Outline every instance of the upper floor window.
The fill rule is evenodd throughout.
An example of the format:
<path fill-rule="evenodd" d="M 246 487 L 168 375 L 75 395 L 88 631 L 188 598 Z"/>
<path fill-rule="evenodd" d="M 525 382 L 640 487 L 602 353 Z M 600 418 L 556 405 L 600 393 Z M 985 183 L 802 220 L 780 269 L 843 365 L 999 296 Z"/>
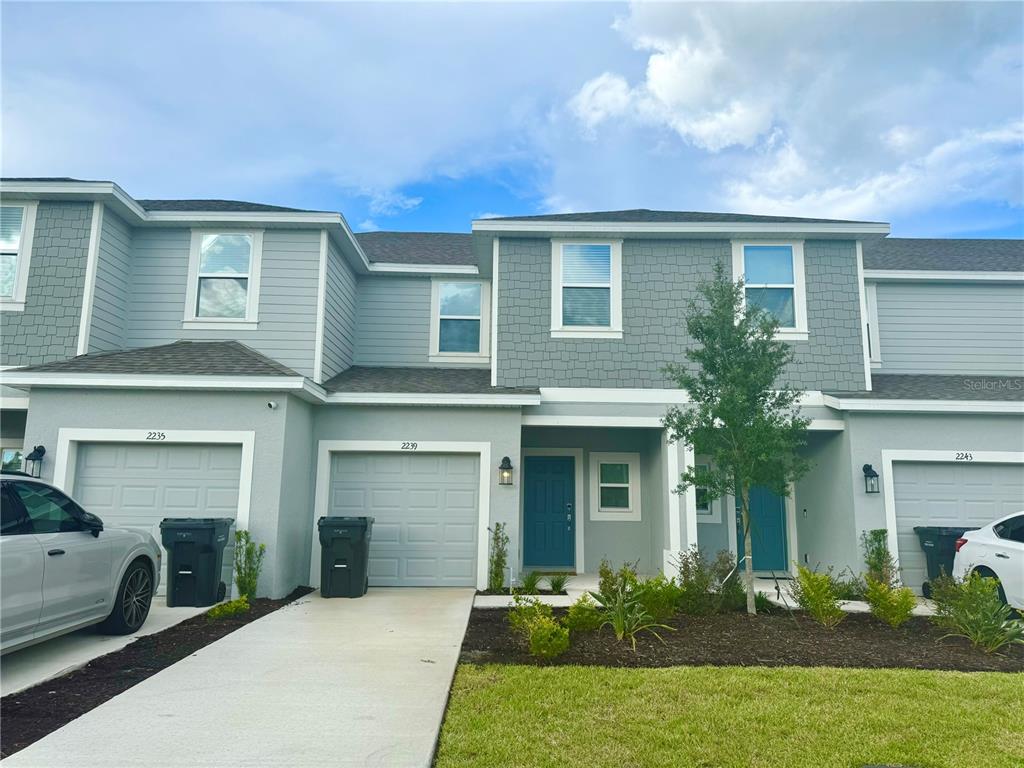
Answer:
<path fill-rule="evenodd" d="M 0 206 L 0 309 L 19 311 L 24 309 L 30 262 L 37 204 L 31 202 L 22 204 Z"/>
<path fill-rule="evenodd" d="M 807 325 L 804 277 L 803 243 L 733 243 L 734 275 L 743 279 L 746 305 L 757 307 L 774 316 L 779 322 L 779 336 L 786 338 L 807 339 Z"/>
<path fill-rule="evenodd" d="M 436 278 L 432 283 L 432 302 L 430 337 L 430 358 L 432 362 L 454 362 L 486 359 L 489 349 L 489 283 L 478 280 L 452 280 Z"/>
<path fill-rule="evenodd" d="M 559 241 L 552 242 L 552 337 L 622 338 L 621 282 L 621 241 L 593 242 Z"/>
<path fill-rule="evenodd" d="M 189 281 L 186 299 L 185 320 L 190 323 L 207 322 L 214 324 L 227 323 L 255 323 L 257 319 L 262 238 L 262 231 L 219 232 L 205 231 L 193 231 L 189 267 Z"/>

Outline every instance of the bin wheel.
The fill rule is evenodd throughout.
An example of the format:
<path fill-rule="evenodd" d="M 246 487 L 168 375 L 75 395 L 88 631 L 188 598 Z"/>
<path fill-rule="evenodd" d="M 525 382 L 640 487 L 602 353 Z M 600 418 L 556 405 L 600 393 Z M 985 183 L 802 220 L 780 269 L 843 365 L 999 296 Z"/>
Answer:
<path fill-rule="evenodd" d="M 218 586 L 217 593 L 217 602 L 220 602 L 224 600 L 226 595 L 226 586 L 224 582 L 220 582 Z"/>
<path fill-rule="evenodd" d="M 123 577 L 116 594 L 115 603 L 109 616 L 97 626 L 99 631 L 106 634 L 122 635 L 134 633 L 143 625 L 149 613 L 153 596 L 153 579 L 149 568 L 143 561 L 136 561 L 129 566 Z"/>

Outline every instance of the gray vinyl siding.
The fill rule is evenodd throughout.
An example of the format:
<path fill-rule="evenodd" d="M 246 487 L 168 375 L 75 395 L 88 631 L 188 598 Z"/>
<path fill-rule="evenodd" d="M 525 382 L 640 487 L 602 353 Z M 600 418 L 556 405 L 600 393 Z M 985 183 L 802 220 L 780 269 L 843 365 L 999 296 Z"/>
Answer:
<path fill-rule="evenodd" d="M 358 283 L 358 332 L 355 359 L 357 365 L 372 366 L 428 366 L 431 282 L 429 277 L 390 277 L 361 277 Z"/>
<path fill-rule="evenodd" d="M 89 337 L 89 352 L 114 351 L 125 347 L 125 320 L 128 314 L 128 302 L 131 262 L 132 230 L 124 221 L 109 209 L 105 208 L 99 242 L 92 316 Z"/>
<path fill-rule="evenodd" d="M 331 241 L 329 245 L 326 269 L 325 315 L 324 321 L 323 376 L 325 380 L 349 368 L 352 364 L 355 352 L 356 324 L 356 279 L 352 270 Z"/>
<path fill-rule="evenodd" d="M 43 201 L 38 203 L 24 312 L 7 311 L 0 313 L 0 334 L 2 338 L 0 365 L 13 366 L 37 364 L 70 358 L 76 354 L 93 209 L 93 203 Z"/>
<path fill-rule="evenodd" d="M 994 285 L 959 283 L 878 283 L 877 299 L 881 364 L 879 372 L 901 374 L 987 374 L 1024 375 L 1024 285 Z"/>
<path fill-rule="evenodd" d="M 319 230 L 265 230 L 263 240 L 258 330 L 205 330 L 183 327 L 189 252 L 191 234 L 189 229 L 136 229 L 133 246 L 134 257 L 127 337 L 127 347 L 154 346 L 180 340 L 237 340 L 312 378 L 315 345 L 320 236 Z"/>
<path fill-rule="evenodd" d="M 712 277 L 715 263 L 731 268 L 731 243 L 727 240 L 678 240 L 626 239 L 622 246 L 623 339 L 553 339 L 550 334 L 551 290 L 551 243 L 545 238 L 510 238 L 500 240 L 500 271 L 498 305 L 498 384 L 502 386 L 617 387 L 658 388 L 672 386 L 661 370 L 669 362 L 684 362 L 683 351 L 692 343 L 686 331 L 684 316 L 688 300 L 696 299 L 698 282 Z M 849 241 L 806 241 L 804 247 L 809 340 L 791 342 L 796 358 L 784 377 L 797 387 L 813 390 L 864 389 L 864 369 L 855 242 Z"/>

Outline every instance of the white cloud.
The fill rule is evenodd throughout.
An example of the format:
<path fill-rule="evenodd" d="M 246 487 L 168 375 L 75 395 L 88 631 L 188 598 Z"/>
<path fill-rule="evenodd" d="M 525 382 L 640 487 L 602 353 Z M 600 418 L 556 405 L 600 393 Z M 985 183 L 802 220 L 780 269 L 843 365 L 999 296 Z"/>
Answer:
<path fill-rule="evenodd" d="M 381 230 L 379 226 L 374 220 L 370 219 L 366 219 L 360 223 L 357 227 L 357 231 L 362 232 L 369 232 Z"/>
<path fill-rule="evenodd" d="M 587 82 L 569 102 L 569 107 L 579 120 L 589 129 L 593 129 L 609 118 L 620 116 L 630 108 L 633 97 L 625 78 L 606 72 Z"/>
<path fill-rule="evenodd" d="M 375 214 L 389 216 L 402 212 L 414 210 L 422 203 L 423 197 L 410 197 L 396 191 L 380 191 L 373 193 L 368 193 L 370 197 L 369 210 Z"/>

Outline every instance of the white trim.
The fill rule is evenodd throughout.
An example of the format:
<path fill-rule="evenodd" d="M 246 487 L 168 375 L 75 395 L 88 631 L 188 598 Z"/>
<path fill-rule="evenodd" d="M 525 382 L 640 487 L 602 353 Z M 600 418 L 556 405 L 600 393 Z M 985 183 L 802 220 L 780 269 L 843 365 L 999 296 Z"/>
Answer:
<path fill-rule="evenodd" d="M 0 384 L 15 386 L 126 388 L 162 388 L 252 390 L 300 390 L 305 388 L 302 377 L 276 376 L 206 376 L 148 375 L 79 373 L 74 374 L 47 372 L 30 372 L 4 371 L 0 376 Z"/>
<path fill-rule="evenodd" d="M 811 420 L 807 428 L 810 431 L 845 431 L 846 425 L 844 419 L 818 419 L 816 418 Z"/>
<path fill-rule="evenodd" d="M 599 452 L 591 451 L 589 455 L 589 474 L 590 478 L 589 517 L 591 521 L 639 522 L 642 520 L 641 495 L 640 453 L 636 452 Z M 622 488 L 622 484 L 602 483 L 600 479 L 600 464 L 627 464 L 628 481 L 625 485 L 628 491 L 629 507 L 625 509 L 611 508 L 600 507 L 600 489 L 603 484 Z"/>
<path fill-rule="evenodd" d="M 535 406 L 541 403 L 538 395 L 469 394 L 443 394 L 345 392 L 328 394 L 324 399 L 325 403 L 344 404 L 409 405 L 493 406 Z"/>
<path fill-rule="evenodd" d="M 432 363 L 483 363 L 489 361 L 491 336 L 490 281 L 480 278 L 473 279 L 434 277 L 431 281 L 431 302 L 429 326 L 429 351 L 428 360 Z M 456 284 L 466 283 L 480 285 L 480 305 L 478 317 L 467 316 L 459 319 L 477 320 L 479 324 L 479 352 L 441 352 L 439 348 L 440 338 L 440 286 L 447 284 Z"/>
<path fill-rule="evenodd" d="M 319 440 L 317 450 L 317 466 L 315 482 L 315 498 L 312 525 L 312 543 L 310 563 L 310 585 L 318 588 L 320 584 L 320 548 L 317 529 L 318 518 L 328 515 L 331 474 L 331 454 L 343 452 L 366 453 L 411 453 L 402 449 L 403 441 L 356 440 Z M 477 589 L 485 589 L 487 584 L 488 527 L 490 520 L 491 462 L 491 442 L 418 441 L 416 453 L 470 453 L 479 455 L 480 473 L 478 529 Z"/>
<path fill-rule="evenodd" d="M 869 333 L 868 328 L 869 316 L 867 310 L 867 301 L 865 293 L 865 285 L 863 263 L 862 241 L 856 240 L 856 247 L 859 311 L 862 342 L 862 349 L 864 365 L 865 388 L 868 392 L 872 390 L 872 369 L 871 362 L 873 358 L 869 350 Z M 873 327 L 877 330 L 877 316 Z"/>
<path fill-rule="evenodd" d="M 58 429 L 58 443 L 54 464 L 54 485 L 74 496 L 73 484 L 78 445 L 83 442 L 114 442 L 158 445 L 175 444 L 238 444 L 241 448 L 241 459 L 236 524 L 237 529 L 247 529 L 249 525 L 252 489 L 255 436 L 255 431 L 189 430 L 162 429 L 156 421 L 151 429 L 106 429 L 62 428 Z M 146 439 L 152 432 L 159 432 L 164 437 L 158 441 Z"/>
<path fill-rule="evenodd" d="M 776 338 L 787 340 L 805 340 L 809 339 L 804 260 L 804 242 L 800 240 L 778 241 L 752 240 L 732 240 L 732 263 L 734 280 L 744 279 L 743 307 L 746 309 L 745 246 L 779 246 L 792 248 L 793 284 L 753 284 L 754 289 L 760 287 L 792 289 L 793 293 L 794 311 L 794 327 L 779 327 Z"/>
<path fill-rule="evenodd" d="M 220 328 L 232 330 L 253 330 L 246 325 L 254 325 L 258 320 L 264 230 L 258 229 L 230 229 L 192 228 L 191 233 L 183 323 L 183 327 L 198 328 L 202 322 L 204 328 Z M 200 274 L 199 270 L 202 238 L 209 235 L 245 235 L 251 237 L 251 247 L 249 269 L 245 276 L 247 293 L 246 314 L 241 318 L 222 318 L 197 316 Z M 231 273 L 225 273 L 219 277 L 225 278 L 238 277 Z"/>
<path fill-rule="evenodd" d="M 548 220 L 544 221 L 479 219 L 472 222 L 472 232 L 561 232 L 579 234 L 612 233 L 689 233 L 697 234 L 786 233 L 831 234 L 890 234 L 889 224 L 872 222 L 852 223 L 748 222 L 697 222 L 693 223 L 669 222 L 588 222 L 561 220 Z"/>
<path fill-rule="evenodd" d="M 26 302 L 27 286 L 30 269 L 38 203 L 34 201 L 19 201 L 1 200 L 4 206 L 18 207 L 22 208 L 22 223 L 17 258 L 14 294 L 11 298 L 0 298 L 0 311 L 24 311 Z"/>
<path fill-rule="evenodd" d="M 928 412 L 951 413 L 995 413 L 1024 414 L 1024 402 L 1016 401 L 927 400 L 921 399 L 872 399 L 842 398 L 826 395 L 824 405 L 837 410 L 861 412 Z"/>
<path fill-rule="evenodd" d="M 28 410 L 30 405 L 30 397 L 0 397 L 0 410 Z"/>
<path fill-rule="evenodd" d="M 540 387 L 541 401 L 547 403 L 605 403 L 656 404 L 661 405 L 690 403 L 687 391 L 676 389 L 584 388 Z"/>
<path fill-rule="evenodd" d="M 552 238 L 551 243 L 551 338 L 560 338 L 621 339 L 623 334 L 622 299 L 622 240 L 587 241 Z M 566 326 L 563 321 L 562 300 L 562 250 L 565 245 L 589 245 L 610 246 L 610 264 L 609 295 L 610 307 L 609 326 Z"/>
<path fill-rule="evenodd" d="M 319 258 L 316 325 L 315 329 L 314 372 L 314 381 L 318 384 L 323 383 L 323 353 L 325 329 L 326 282 L 328 255 L 328 236 L 326 230 L 321 230 Z"/>
<path fill-rule="evenodd" d="M 98 201 L 93 203 L 93 208 L 88 249 L 78 338 L 76 350 L 76 355 L 85 355 L 89 350 L 89 340 L 95 295 L 99 255 L 99 247 L 104 215 L 104 205 Z"/>
<path fill-rule="evenodd" d="M 479 276 L 479 268 L 473 265 L 434 265 L 373 262 L 368 267 L 368 272 L 375 273 L 421 275 L 427 274 L 440 275 Z"/>
<path fill-rule="evenodd" d="M 962 464 L 1015 463 L 1024 464 L 1024 451 L 975 451 L 962 447 L 957 450 L 881 450 L 881 459 L 882 489 L 889 549 L 897 563 L 897 573 L 899 564 L 894 475 L 894 462 L 920 462 Z M 957 460 L 957 455 L 966 453 L 972 456 L 971 461 Z"/>
<path fill-rule="evenodd" d="M 523 458 L 521 475 L 520 504 L 520 551 L 519 564 L 525 571 L 524 554 L 524 517 L 525 511 L 524 504 L 526 456 L 566 456 L 574 458 L 575 530 L 575 572 L 582 575 L 585 571 L 584 544 L 585 540 L 584 533 L 585 510 L 583 448 L 533 448 L 525 447 L 521 449 Z"/>
<path fill-rule="evenodd" d="M 259 326 L 258 322 L 243 321 L 230 319 L 218 320 L 211 318 L 206 318 L 199 320 L 182 320 L 182 328 L 189 330 L 219 330 L 242 331 L 253 331 L 257 330 Z"/>
<path fill-rule="evenodd" d="M 880 367 L 882 363 L 879 325 L 877 305 L 877 283 L 867 283 L 865 287 L 865 296 L 867 316 L 870 368 Z"/>
<path fill-rule="evenodd" d="M 631 416 L 618 417 L 614 416 L 562 415 L 551 415 L 523 414 L 522 419 L 523 426 L 587 426 L 610 427 L 645 427 L 662 428 L 664 425 L 661 417 Z"/>
<path fill-rule="evenodd" d="M 865 269 L 864 273 L 865 279 L 877 281 L 950 281 L 1024 282 L 1024 272 L 1008 271 L 905 270 Z"/>
<path fill-rule="evenodd" d="M 492 270 L 491 321 L 490 332 L 491 336 L 490 353 L 490 383 L 493 388 L 497 386 L 498 373 L 497 368 L 498 344 L 498 313 L 499 269 L 500 264 L 499 253 L 499 244 L 500 238 L 495 237 L 493 241 L 492 252 Z"/>

